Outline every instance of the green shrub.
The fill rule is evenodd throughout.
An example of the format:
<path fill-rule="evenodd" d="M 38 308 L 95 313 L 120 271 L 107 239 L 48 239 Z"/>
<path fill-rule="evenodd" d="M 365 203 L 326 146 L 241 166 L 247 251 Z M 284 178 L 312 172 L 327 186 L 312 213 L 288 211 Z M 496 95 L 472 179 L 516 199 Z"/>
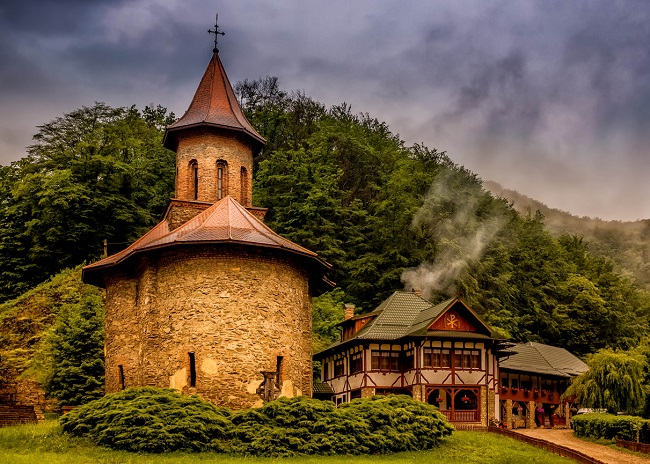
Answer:
<path fill-rule="evenodd" d="M 439 445 L 441 440 L 452 433 L 453 427 L 438 409 L 424 402 L 416 401 L 405 395 L 392 395 L 388 396 L 376 396 L 368 400 L 356 400 L 341 406 L 340 410 L 352 417 L 362 417 L 367 420 L 375 435 L 385 436 L 388 440 L 376 440 L 372 439 L 368 446 L 375 445 L 371 452 L 402 451 L 421 449 L 429 449 Z"/>
<path fill-rule="evenodd" d="M 135 388 L 113 394 L 79 407 L 61 418 L 62 431 L 72 435 L 88 437 L 97 444 L 115 449 L 139 452 L 200 451 L 217 451 L 260 456 L 287 456 L 305 454 L 370 454 L 429 449 L 439 444 L 442 439 L 452 433 L 453 428 L 436 408 L 405 396 L 389 396 L 353 401 L 336 408 L 332 402 L 315 400 L 304 397 L 280 398 L 261 407 L 232 413 L 194 397 L 183 396 L 173 390 L 150 388 Z"/>
<path fill-rule="evenodd" d="M 617 438 L 630 441 L 636 441 L 638 431 L 642 440 L 649 428 L 650 421 L 637 416 L 620 416 L 609 414 L 586 414 L 573 417 L 572 420 L 573 428 L 576 436 L 586 438 L 602 438 L 610 440 Z"/>
<path fill-rule="evenodd" d="M 72 435 L 89 437 L 97 444 L 115 449 L 139 452 L 167 452 L 179 450 L 194 451 L 222 450 L 226 432 L 230 428 L 229 411 L 215 406 L 196 397 L 182 395 L 174 390 L 145 387 L 130 389 L 107 395 L 103 398 L 86 404 L 75 409 L 60 418 L 63 431 Z"/>
<path fill-rule="evenodd" d="M 289 456 L 299 454 L 370 454 L 427 449 L 437 446 L 444 437 L 452 433 L 453 428 L 436 408 L 425 403 L 414 401 L 409 396 L 376 396 L 371 399 L 357 400 L 341 405 L 338 409 L 331 403 L 301 397 L 293 398 L 281 398 L 258 409 L 242 411 L 233 415 L 232 420 L 234 426 L 231 432 L 231 451 L 242 454 L 276 456 Z"/>

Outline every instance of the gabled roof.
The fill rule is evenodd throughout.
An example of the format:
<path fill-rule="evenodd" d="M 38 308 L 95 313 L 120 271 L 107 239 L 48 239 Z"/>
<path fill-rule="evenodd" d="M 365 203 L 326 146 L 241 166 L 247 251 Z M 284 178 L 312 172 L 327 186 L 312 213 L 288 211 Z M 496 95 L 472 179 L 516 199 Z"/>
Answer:
<path fill-rule="evenodd" d="M 428 330 L 429 326 L 448 309 L 458 304 L 462 304 L 464 308 L 470 309 L 458 298 L 452 298 L 435 305 L 411 292 L 397 291 L 387 298 L 373 311 L 367 314 L 356 316 L 355 319 L 363 317 L 374 316 L 368 323 L 353 336 L 343 341 L 336 342 L 321 352 L 323 354 L 333 348 L 354 341 L 366 340 L 391 341 L 413 336 L 417 337 L 426 336 L 441 338 L 455 338 L 492 340 L 491 332 L 489 328 L 473 311 L 469 310 L 483 326 L 485 326 L 490 334 L 450 330 Z"/>
<path fill-rule="evenodd" d="M 232 130 L 243 133 L 252 139 L 253 143 L 259 150 L 267 142 L 252 126 L 243 114 L 217 52 L 215 52 L 202 78 L 191 103 L 184 115 L 179 120 L 167 127 L 163 143 L 166 148 L 176 151 L 178 131 L 203 126 Z"/>
<path fill-rule="evenodd" d="M 525 372 L 550 375 L 562 377 L 567 377 L 579 375 L 587 370 L 587 365 L 578 358 L 563 348 L 556 347 L 534 342 L 529 342 L 525 344 L 518 344 L 508 349 L 515 353 L 500 361 L 500 368 Z"/>
<path fill-rule="evenodd" d="M 128 259 L 135 254 L 157 249 L 181 245 L 228 243 L 278 249 L 309 258 L 314 261 L 323 272 L 332 266 L 319 258 L 317 254 L 280 236 L 255 217 L 231 197 L 227 196 L 171 232 L 165 219 L 147 233 L 124 250 L 83 268 L 82 275 L 84 282 L 102 286 L 100 270 L 116 265 Z"/>
<path fill-rule="evenodd" d="M 378 306 L 371 314 L 376 314 L 375 318 L 356 334 L 356 338 L 390 340 L 402 337 L 410 332 L 414 320 L 423 311 L 431 306 L 431 303 L 412 293 L 406 292 L 395 292 Z"/>
<path fill-rule="evenodd" d="M 473 339 L 477 335 L 482 335 L 486 338 L 490 338 L 492 334 L 492 330 L 482 320 L 474 311 L 459 298 L 453 298 L 442 302 L 422 312 L 414 321 L 410 335 L 430 335 L 435 329 L 431 327 L 435 321 L 439 319 L 443 313 L 452 308 L 460 306 L 462 310 L 469 313 L 484 330 L 489 335 L 472 332 L 461 332 L 459 333 L 471 334 Z M 440 332 L 449 333 L 453 331 L 442 331 L 438 330 Z"/>

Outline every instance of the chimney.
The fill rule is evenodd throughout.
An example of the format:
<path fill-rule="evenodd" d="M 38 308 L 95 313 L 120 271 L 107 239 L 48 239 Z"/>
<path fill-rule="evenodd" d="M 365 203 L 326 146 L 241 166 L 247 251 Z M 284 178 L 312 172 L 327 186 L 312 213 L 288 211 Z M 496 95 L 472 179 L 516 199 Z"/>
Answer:
<path fill-rule="evenodd" d="M 348 320 L 354 317 L 355 304 L 344 304 L 345 308 L 344 319 L 347 320 Z"/>
<path fill-rule="evenodd" d="M 422 290 L 419 288 L 414 288 L 413 287 L 412 292 L 419 297 L 422 297 Z"/>

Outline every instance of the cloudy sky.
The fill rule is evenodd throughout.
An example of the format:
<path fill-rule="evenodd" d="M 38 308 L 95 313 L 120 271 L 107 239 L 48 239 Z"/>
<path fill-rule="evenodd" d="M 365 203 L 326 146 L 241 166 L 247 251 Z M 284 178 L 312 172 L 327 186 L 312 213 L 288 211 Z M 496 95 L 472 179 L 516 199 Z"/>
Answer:
<path fill-rule="evenodd" d="M 211 56 L 212 36 L 207 33 L 217 12 L 226 35 L 220 39 L 221 56 L 232 83 L 274 74 L 285 90 L 299 90 L 328 105 L 348 102 L 356 112 L 367 112 L 388 124 L 407 144 L 420 143 L 437 148 L 482 177 L 574 214 L 624 220 L 650 217 L 650 1 L 476 1 L 298 0 L 266 1 L 134 0 L 2 0 L 0 10 L 0 165 L 22 158 L 38 125 L 97 100 L 113 106 L 159 104 L 182 115 Z"/>

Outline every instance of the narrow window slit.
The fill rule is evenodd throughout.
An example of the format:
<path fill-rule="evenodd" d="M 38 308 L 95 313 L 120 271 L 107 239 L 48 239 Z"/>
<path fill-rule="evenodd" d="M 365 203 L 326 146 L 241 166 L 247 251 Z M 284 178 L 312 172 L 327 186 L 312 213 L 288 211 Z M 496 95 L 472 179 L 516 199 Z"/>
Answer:
<path fill-rule="evenodd" d="M 123 365 L 118 365 L 118 369 L 119 381 L 120 390 L 124 390 L 125 388 L 125 381 Z"/>
<path fill-rule="evenodd" d="M 189 354 L 188 352 L 189 360 L 190 384 L 190 387 L 196 387 L 196 371 L 195 358 L 195 354 L 191 351 Z"/>
<path fill-rule="evenodd" d="M 277 356 L 276 363 L 276 384 L 281 385 L 283 379 L 282 378 L 283 360 L 283 356 Z"/>

